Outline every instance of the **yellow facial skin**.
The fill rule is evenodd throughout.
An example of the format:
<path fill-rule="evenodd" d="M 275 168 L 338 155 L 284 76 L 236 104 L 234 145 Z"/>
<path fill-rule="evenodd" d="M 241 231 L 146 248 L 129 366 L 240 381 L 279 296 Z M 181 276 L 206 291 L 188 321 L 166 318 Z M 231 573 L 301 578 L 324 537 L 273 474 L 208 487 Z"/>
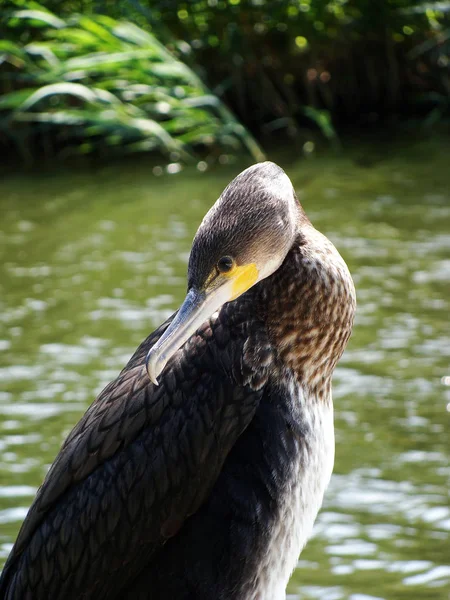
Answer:
<path fill-rule="evenodd" d="M 251 263 L 243 266 L 234 266 L 232 270 L 222 275 L 232 280 L 232 296 L 229 301 L 231 301 L 235 299 L 246 291 L 257 282 L 259 273 L 255 263 Z"/>
<path fill-rule="evenodd" d="M 258 279 L 259 273 L 255 263 L 251 263 L 240 266 L 234 265 L 230 271 L 218 273 L 215 269 L 208 277 L 203 288 L 206 294 L 219 287 L 226 282 L 231 285 L 230 295 L 226 301 L 230 301 L 234 300 L 246 291 L 256 283 Z"/>

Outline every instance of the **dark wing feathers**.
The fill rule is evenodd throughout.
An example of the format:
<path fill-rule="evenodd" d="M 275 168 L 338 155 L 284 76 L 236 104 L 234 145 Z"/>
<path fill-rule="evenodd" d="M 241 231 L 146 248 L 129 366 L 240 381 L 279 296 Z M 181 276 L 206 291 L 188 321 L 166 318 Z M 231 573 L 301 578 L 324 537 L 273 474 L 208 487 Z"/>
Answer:
<path fill-rule="evenodd" d="M 208 495 L 232 446 L 253 417 L 262 392 L 252 390 L 245 381 L 235 381 L 241 371 L 243 350 L 247 333 L 244 328 L 236 328 L 232 339 L 221 323 L 206 324 L 169 363 L 158 387 L 150 383 L 144 368 L 145 355 L 167 326 L 167 322 L 141 345 L 119 377 L 102 392 L 68 437 L 40 489 L 25 521 L 6 565 L 0 585 L 0 596 L 10 600 L 29 598 L 36 600 L 117 598 L 126 582 L 140 572 L 168 538 L 176 534 L 187 517 L 195 512 Z"/>
<path fill-rule="evenodd" d="M 84 479 L 100 464 L 114 454 L 125 439 L 133 439 L 139 429 L 139 419 L 142 427 L 146 424 L 147 413 L 145 409 L 146 393 L 150 383 L 143 367 L 146 351 L 158 340 L 173 318 L 172 316 L 142 343 L 116 380 L 107 385 L 70 433 L 50 469 L 43 484 L 39 489 L 32 506 L 20 531 L 14 548 L 16 552 L 20 552 L 39 522 L 55 501 L 60 498 L 68 487 Z M 161 405 L 156 398 L 153 404 L 158 407 L 151 416 L 157 419 Z M 134 427 L 126 428 L 125 423 L 129 424 L 134 419 Z"/>

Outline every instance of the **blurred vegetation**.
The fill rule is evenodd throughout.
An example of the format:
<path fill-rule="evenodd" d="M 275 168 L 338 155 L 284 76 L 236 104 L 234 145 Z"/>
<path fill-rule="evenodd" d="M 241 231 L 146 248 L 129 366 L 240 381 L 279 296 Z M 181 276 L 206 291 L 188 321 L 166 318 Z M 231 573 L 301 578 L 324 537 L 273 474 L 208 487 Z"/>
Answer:
<path fill-rule="evenodd" d="M 29 42 L 21 44 L 4 38 L 0 43 L 7 76 L 3 78 L 4 93 L 0 98 L 0 131 L 5 135 L 4 144 L 12 143 L 29 164 L 44 150 L 47 155 L 117 151 L 123 153 L 159 150 L 169 155 L 171 160 L 191 160 L 195 148 L 202 147 L 238 150 L 244 146 L 258 161 L 263 156 L 256 142 L 217 97 L 210 93 L 193 71 L 164 48 L 152 34 L 129 22 L 116 20 L 104 15 L 87 16 L 76 14 L 64 20 L 34 4 L 32 8 L 13 11 L 8 23 L 9 31 L 18 28 Z"/>
<path fill-rule="evenodd" d="M 450 2 L 428 3 L 412 0 L 274 0 L 179 2 L 170 0 L 155 3 L 160 6 L 159 18 L 177 38 L 187 40 L 195 54 L 195 62 L 202 66 L 208 84 L 227 100 L 244 122 L 258 130 L 262 127 L 269 131 L 277 127 L 286 127 L 295 135 L 305 116 L 316 123 L 329 138 L 331 120 L 338 126 L 371 122 L 398 114 L 424 114 L 436 106 L 450 107 Z"/>
<path fill-rule="evenodd" d="M 450 114 L 450 2 L 420 2 L 416 0 L 124 0 L 45 0 L 45 8 L 27 0 L 3 1 L 0 78 L 0 123 L 3 147 L 15 146 L 31 159 L 43 146 L 50 155 L 61 150 L 83 152 L 162 150 L 186 158 L 196 153 L 214 156 L 226 149 L 248 148 L 255 158 L 262 155 L 249 130 L 264 146 L 278 134 L 299 141 L 310 139 L 312 129 L 338 144 L 338 133 L 349 127 L 375 127 L 407 119 L 430 125 L 447 120 Z"/>

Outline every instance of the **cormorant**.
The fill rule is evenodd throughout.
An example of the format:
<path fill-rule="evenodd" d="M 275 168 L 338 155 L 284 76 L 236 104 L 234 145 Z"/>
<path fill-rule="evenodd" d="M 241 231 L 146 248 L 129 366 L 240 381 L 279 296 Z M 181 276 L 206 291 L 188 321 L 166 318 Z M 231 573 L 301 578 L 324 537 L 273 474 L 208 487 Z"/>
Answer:
<path fill-rule="evenodd" d="M 281 600 L 299 555 L 310 534 L 332 472 L 334 457 L 334 439 L 331 376 L 351 333 L 355 307 L 355 289 L 347 266 L 331 242 L 313 227 L 299 204 L 288 176 L 277 165 L 267 162 L 248 168 L 231 182 L 204 218 L 193 241 L 188 268 L 188 293 L 180 309 L 142 343 L 120 375 L 104 389 L 67 438 L 37 493 L 6 564 L 0 583 L 0 597 L 5 600 Z"/>

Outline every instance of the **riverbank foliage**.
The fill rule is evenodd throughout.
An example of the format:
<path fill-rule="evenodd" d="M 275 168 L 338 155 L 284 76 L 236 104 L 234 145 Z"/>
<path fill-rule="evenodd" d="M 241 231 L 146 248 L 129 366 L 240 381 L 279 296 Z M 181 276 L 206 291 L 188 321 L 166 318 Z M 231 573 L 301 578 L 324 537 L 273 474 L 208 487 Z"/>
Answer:
<path fill-rule="evenodd" d="M 450 2 L 425 3 L 414 0 L 194 0 L 182 2 L 178 0 L 46 0 L 45 7 L 29 0 L 12 0 L 4 4 L 0 48 L 0 143 L 5 151 L 12 146 L 30 161 L 43 151 L 49 154 L 160 151 L 187 159 L 194 155 L 246 148 L 257 158 L 262 155 L 249 130 L 265 145 L 277 133 L 298 140 L 310 138 L 314 129 L 336 143 L 339 132 L 349 127 L 381 127 L 408 118 L 430 125 L 448 118 L 450 111 Z"/>
<path fill-rule="evenodd" d="M 218 146 L 235 150 L 244 145 L 257 160 L 261 156 L 258 146 L 217 97 L 210 93 L 191 69 L 172 55 L 149 33 L 129 22 L 120 22 L 103 15 L 88 16 L 76 15 L 65 20 L 39 8 L 15 11 L 11 16 L 10 27 L 22 27 L 25 20 L 28 32 L 32 31 L 32 41 L 21 45 L 8 40 L 0 41 L 0 48 L 8 65 L 8 83 L 11 89 L 0 98 L 0 127 L 8 141 L 12 142 L 29 163 L 42 147 L 50 157 L 57 151 L 87 153 L 116 148 L 122 153 L 160 150 L 178 159 L 190 160 L 193 146 Z"/>

